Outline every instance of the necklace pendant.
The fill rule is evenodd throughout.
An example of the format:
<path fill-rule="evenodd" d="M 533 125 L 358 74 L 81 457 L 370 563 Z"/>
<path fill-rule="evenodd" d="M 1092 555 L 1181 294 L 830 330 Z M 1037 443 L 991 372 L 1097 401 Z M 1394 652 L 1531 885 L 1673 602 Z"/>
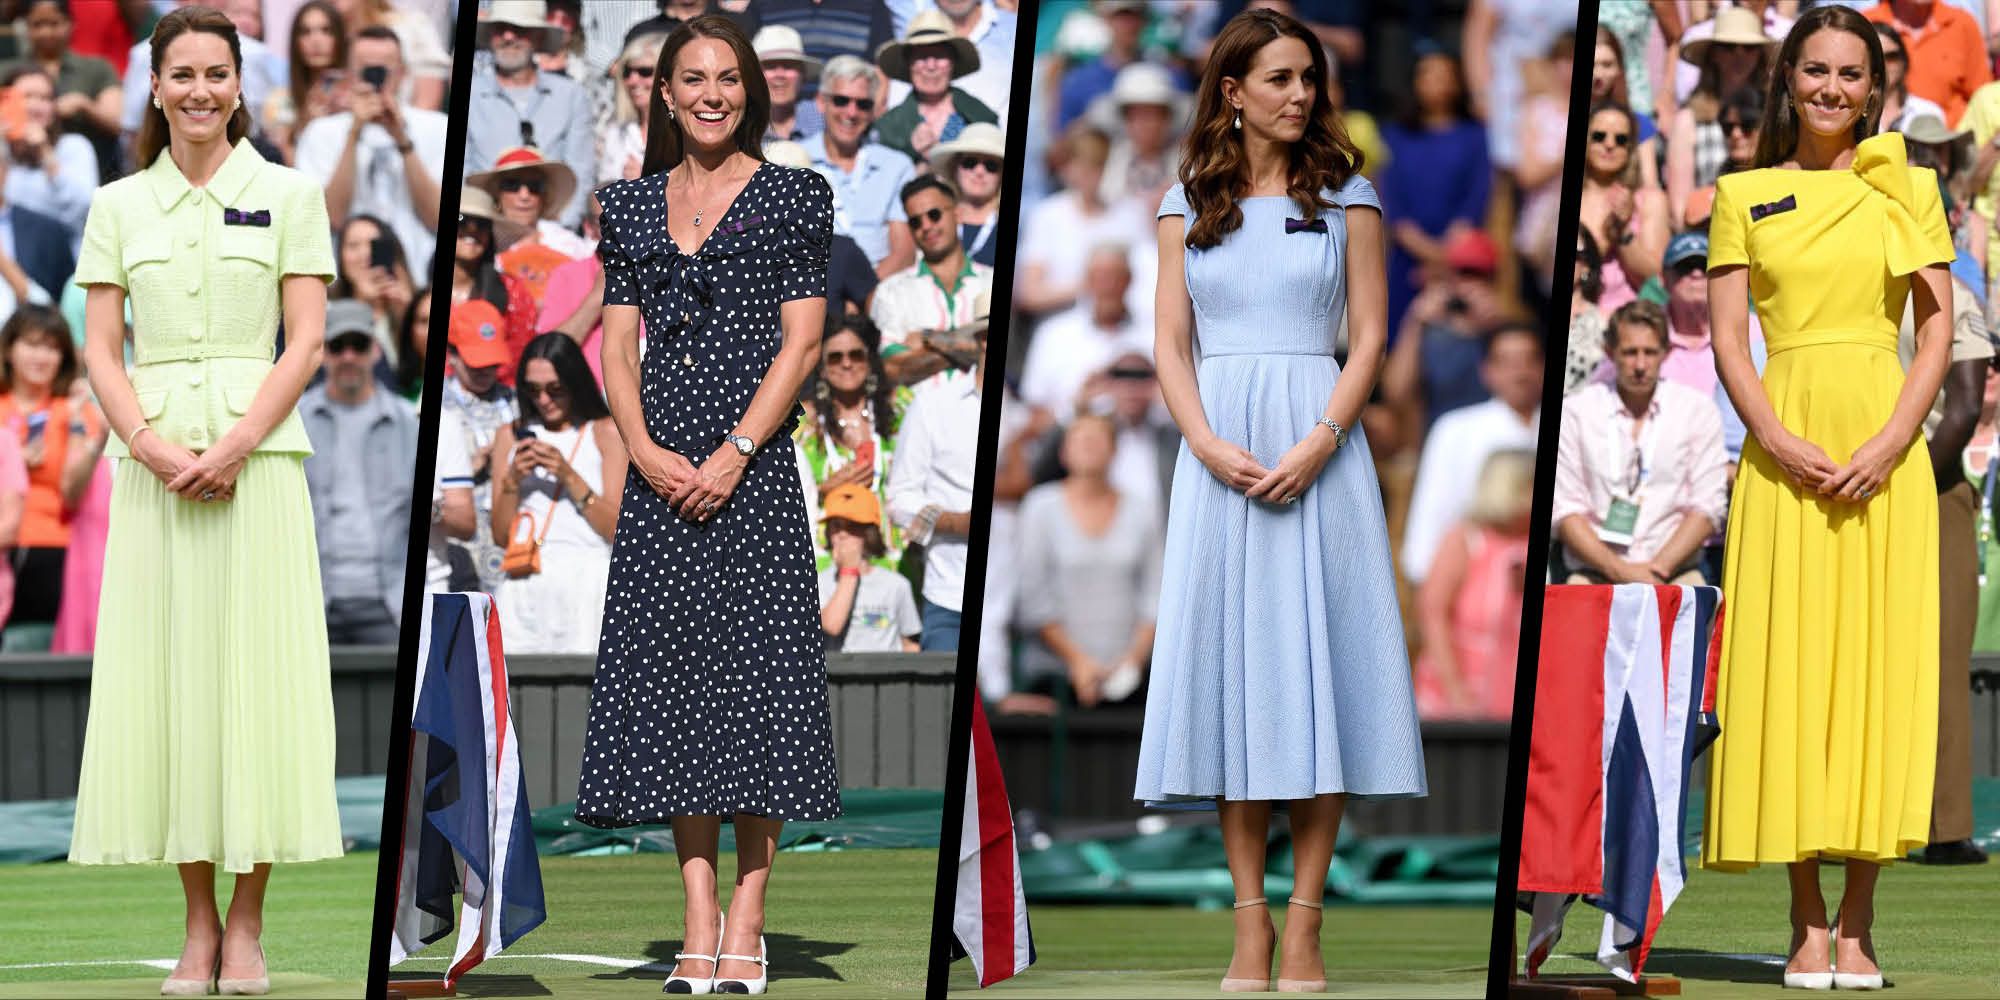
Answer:
<path fill-rule="evenodd" d="M 693 219 L 692 224 L 697 227 L 701 226 L 702 222 L 702 212 L 698 210 Z"/>

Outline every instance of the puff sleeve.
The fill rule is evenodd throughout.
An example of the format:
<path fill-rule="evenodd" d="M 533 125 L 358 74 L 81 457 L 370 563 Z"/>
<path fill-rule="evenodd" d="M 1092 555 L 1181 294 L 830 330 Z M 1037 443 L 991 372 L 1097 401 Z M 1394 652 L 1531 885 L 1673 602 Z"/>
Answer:
<path fill-rule="evenodd" d="M 1738 200 L 1734 178 L 1725 176 L 1718 179 L 1712 204 L 1708 235 L 1709 245 L 1707 264 L 1710 269 L 1725 266 L 1749 264 L 1744 211 Z"/>
<path fill-rule="evenodd" d="M 1186 199 L 1184 187 L 1181 183 L 1176 183 L 1166 192 L 1156 213 L 1156 218 L 1178 215 L 1186 217 L 1191 215 Z"/>
<path fill-rule="evenodd" d="M 84 228 L 81 251 L 73 279 L 78 286 L 105 284 L 127 287 L 127 278 L 122 259 L 120 227 L 117 215 L 120 199 L 100 194 L 89 211 Z"/>
<path fill-rule="evenodd" d="M 280 276 L 305 275 L 319 277 L 323 282 L 331 283 L 336 275 L 331 227 L 322 190 L 303 173 L 292 171 L 291 193 L 281 223 L 278 268 Z"/>
<path fill-rule="evenodd" d="M 1355 174 L 1346 181 L 1336 194 L 1334 200 L 1344 208 L 1362 207 L 1381 212 L 1381 203 L 1377 192 L 1372 183 L 1360 174 Z"/>
<path fill-rule="evenodd" d="M 825 178 L 811 170 L 799 170 L 800 183 L 786 220 L 787 236 L 780 251 L 782 258 L 777 269 L 780 302 L 826 296 L 828 288 L 828 264 L 832 232 L 832 190 Z"/>
<path fill-rule="evenodd" d="M 602 232 L 596 251 L 604 272 L 603 306 L 639 306 L 639 298 L 634 266 L 621 243 L 629 209 L 623 200 L 608 186 L 597 193 L 600 205 Z"/>

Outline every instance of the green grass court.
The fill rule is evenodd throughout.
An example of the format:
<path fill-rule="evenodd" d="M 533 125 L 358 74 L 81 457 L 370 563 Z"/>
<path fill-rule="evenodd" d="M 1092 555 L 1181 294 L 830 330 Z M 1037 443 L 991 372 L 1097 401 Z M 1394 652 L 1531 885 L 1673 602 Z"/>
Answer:
<path fill-rule="evenodd" d="M 1043 905 L 1029 908 L 1038 961 L 1022 974 L 980 992 L 968 961 L 954 962 L 950 983 L 951 996 L 1062 997 L 1213 997 L 1231 954 L 1232 917 L 1229 910 L 1200 910 L 1184 907 Z M 1328 904 L 1322 931 L 1330 996 L 1398 998 L 1409 997 L 1467 998 L 1484 996 L 1492 911 L 1490 906 L 1343 906 Z"/>
<path fill-rule="evenodd" d="M 785 852 L 778 857 L 767 934 L 775 989 L 790 997 L 920 996 L 923 991 L 936 869 L 933 849 Z M 91 869 L 59 864 L 14 867 L 5 873 L 7 941 L 0 949 L 0 998 L 80 996 L 157 997 L 158 984 L 179 952 L 181 918 L 177 880 L 167 866 Z M 459 995 L 584 998 L 657 996 L 679 941 L 679 876 L 672 855 L 645 854 L 542 859 L 550 921 L 460 981 Z M 265 938 L 273 971 L 274 997 L 361 997 L 370 941 L 377 855 L 369 851 L 330 862 L 281 867 L 272 883 Z M 392 971 L 394 977 L 434 976 L 449 961 L 451 937 Z M 734 880 L 734 856 L 723 855 L 722 878 Z M 65 963 L 51 967 L 8 968 L 31 963 Z M 165 959 L 160 969 L 136 962 Z"/>
<path fill-rule="evenodd" d="M 2000 898 L 2000 862 L 1977 867 L 1928 867 L 1912 864 L 1898 865 L 1883 873 L 1877 891 L 1874 937 L 1878 954 L 1894 996 L 1931 998 L 1989 998 L 2000 996 L 2000 951 L 1995 950 L 1995 904 Z M 1796 996 L 1781 990 L 1780 981 L 1788 940 L 1786 879 L 1782 867 L 1769 865 L 1738 875 L 1694 869 L 1691 862 L 1688 884 L 1660 927 L 1646 972 L 1678 976 L 1690 1000 Z M 1592 958 L 1602 927 L 1603 912 L 1578 902 L 1570 911 L 1557 951 L 1543 967 L 1548 975 L 1603 972 Z M 1838 903 L 1842 874 L 1837 866 L 1822 866 L 1822 886 L 1830 909 Z M 1517 940 L 1524 949 L 1529 919 L 1522 913 L 1516 921 Z"/>

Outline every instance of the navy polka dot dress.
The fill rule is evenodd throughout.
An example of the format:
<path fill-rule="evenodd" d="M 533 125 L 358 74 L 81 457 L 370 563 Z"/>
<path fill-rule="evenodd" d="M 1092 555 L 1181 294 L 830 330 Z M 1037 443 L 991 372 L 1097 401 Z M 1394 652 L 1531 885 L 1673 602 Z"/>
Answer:
<path fill-rule="evenodd" d="M 635 466 L 627 476 L 616 532 L 576 806 L 578 821 L 601 828 L 663 822 L 675 816 L 753 814 L 783 820 L 826 820 L 840 814 L 812 545 L 790 433 L 797 411 L 757 451 L 732 497 L 705 525 L 684 520 L 651 489 Z M 642 408 L 651 438 L 700 465 L 745 412 L 781 343 L 780 303 L 825 294 L 833 199 L 828 183 L 812 170 L 761 164 L 694 255 L 683 254 L 666 231 L 664 172 L 600 188 L 605 305 L 639 306 L 649 338 L 641 366 Z"/>

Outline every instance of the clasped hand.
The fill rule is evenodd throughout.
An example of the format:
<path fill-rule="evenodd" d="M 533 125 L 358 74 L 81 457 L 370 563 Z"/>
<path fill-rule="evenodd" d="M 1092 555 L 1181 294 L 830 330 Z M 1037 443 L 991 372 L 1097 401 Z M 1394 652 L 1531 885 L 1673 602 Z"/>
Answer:
<path fill-rule="evenodd" d="M 220 502 L 233 500 L 235 482 L 248 457 L 231 446 L 224 444 L 197 454 L 181 446 L 168 442 L 156 432 L 137 434 L 131 448 L 135 458 L 165 484 L 168 491 L 190 501 Z"/>
<path fill-rule="evenodd" d="M 1846 465 L 1836 465 L 1819 445 L 1786 431 L 1780 438 L 1766 446 L 1766 450 L 1792 483 L 1826 498 L 1846 502 L 1865 502 L 1881 491 L 1901 454 L 1902 450 L 1879 434 L 1869 439 L 1856 449 Z"/>
<path fill-rule="evenodd" d="M 685 519 L 698 523 L 708 521 L 726 503 L 740 483 L 748 460 L 732 446 L 726 445 L 719 448 L 698 467 L 676 452 L 656 446 L 634 452 L 633 461 L 650 487 Z"/>
<path fill-rule="evenodd" d="M 1252 500 L 1277 504 L 1299 497 L 1317 478 L 1333 452 L 1331 434 L 1321 435 L 1315 433 L 1291 447 L 1281 458 L 1275 468 L 1265 468 L 1242 446 L 1216 437 L 1211 444 L 1196 452 L 1196 456 L 1218 480 Z"/>

